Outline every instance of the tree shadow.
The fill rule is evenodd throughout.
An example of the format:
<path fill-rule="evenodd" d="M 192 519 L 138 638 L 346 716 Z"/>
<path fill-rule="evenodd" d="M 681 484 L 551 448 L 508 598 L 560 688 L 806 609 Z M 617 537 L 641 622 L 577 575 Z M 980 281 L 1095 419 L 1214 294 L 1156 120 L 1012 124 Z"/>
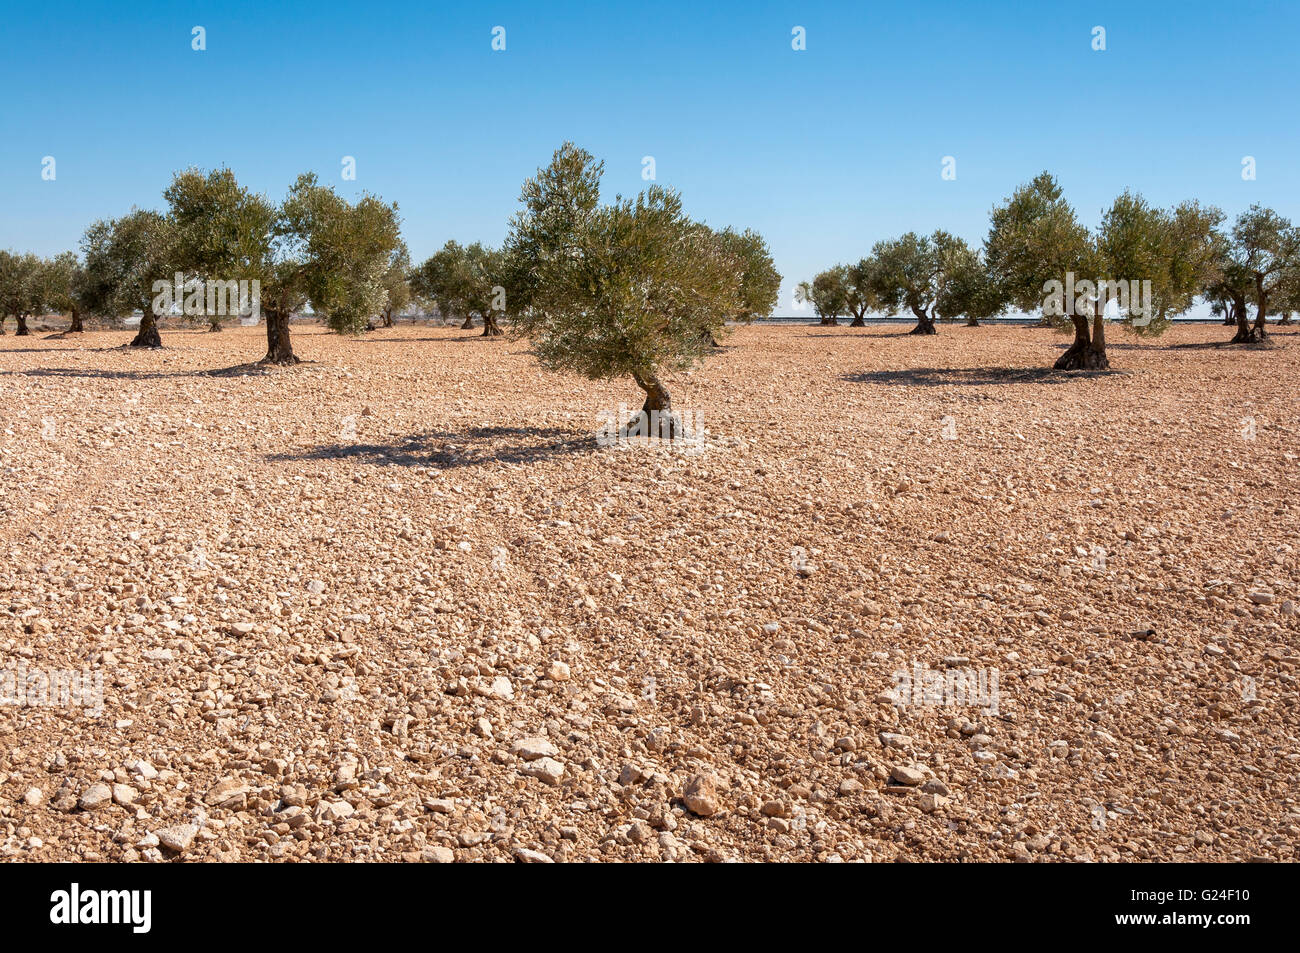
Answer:
<path fill-rule="evenodd" d="M 1125 376 L 1127 372 L 1111 370 L 1080 370 L 1062 371 L 1047 367 L 993 367 L 989 368 L 916 368 L 867 372 L 844 375 L 841 379 L 849 382 L 879 384 L 890 386 L 914 386 L 927 387 L 950 386 L 981 386 L 1027 384 L 1057 384 L 1081 377 Z"/>
<path fill-rule="evenodd" d="M 98 368 L 34 368 L 25 370 L 0 372 L 1 376 L 47 377 L 81 379 L 127 380 L 156 380 L 213 377 L 236 377 L 246 375 L 268 375 L 280 371 L 290 371 L 293 367 L 283 367 L 255 362 L 247 362 L 224 368 L 167 371 L 155 370 L 114 370 Z M 316 362 L 301 360 L 297 366 L 308 365 Z"/>
<path fill-rule="evenodd" d="M 851 328 L 847 326 L 843 326 L 839 333 L 831 332 L 810 332 L 804 336 L 811 338 L 842 338 L 846 336 L 859 337 L 884 338 L 890 337 L 903 336 L 898 334 L 882 334 L 868 335 L 860 333 L 869 329 L 865 328 Z"/>
<path fill-rule="evenodd" d="M 351 460 L 377 465 L 420 466 L 453 469 L 500 463 L 531 464 L 560 457 L 598 452 L 594 434 L 554 427 L 531 427 L 481 426 L 458 430 L 432 430 L 409 436 L 392 443 L 341 443 L 322 446 L 302 452 L 270 455 L 269 460 L 280 462 L 335 460 Z"/>
<path fill-rule="evenodd" d="M 77 379 L 132 380 L 156 380 L 206 376 L 208 372 L 200 370 L 188 371 L 151 371 L 63 368 L 34 368 L 26 370 L 3 372 L 10 376 L 68 378 Z"/>
<path fill-rule="evenodd" d="M 1279 332 L 1270 332 L 1269 337 L 1262 341 L 1242 342 L 1236 342 L 1229 340 L 1219 340 L 1207 342 L 1193 342 L 1170 345 L 1169 350 L 1216 350 L 1223 349 L 1246 350 L 1268 350 L 1284 346 L 1282 342 L 1276 342 L 1271 339 Z"/>

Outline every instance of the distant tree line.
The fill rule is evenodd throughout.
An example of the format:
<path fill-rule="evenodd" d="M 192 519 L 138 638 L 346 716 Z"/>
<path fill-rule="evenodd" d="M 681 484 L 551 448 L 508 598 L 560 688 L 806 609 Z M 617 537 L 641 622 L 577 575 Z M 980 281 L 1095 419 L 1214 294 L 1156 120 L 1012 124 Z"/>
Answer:
<path fill-rule="evenodd" d="M 1300 229 L 1270 209 L 1254 205 L 1226 229 L 1222 211 L 1189 200 L 1171 209 L 1158 209 L 1127 190 L 1106 210 L 1096 230 L 1083 225 L 1055 179 L 1046 171 L 1018 189 L 992 212 L 990 229 L 981 249 L 972 249 L 961 239 L 941 230 L 927 236 L 911 233 L 878 243 L 857 264 L 837 265 L 796 286 L 796 301 L 810 303 L 822 324 L 835 325 L 841 316 L 852 315 L 851 326 L 864 326 L 867 313 L 911 313 L 918 321 L 911 334 L 937 334 L 936 322 L 963 319 L 971 326 L 1013 310 L 1042 314 L 1045 322 L 1073 328 L 1074 342 L 1055 364 L 1058 369 L 1100 369 L 1109 367 L 1105 338 L 1105 323 L 1114 320 L 1140 334 L 1158 335 L 1200 298 L 1237 330 L 1230 343 L 1253 343 L 1267 339 L 1267 315 L 1276 313 L 1285 324 L 1300 307 Z"/>

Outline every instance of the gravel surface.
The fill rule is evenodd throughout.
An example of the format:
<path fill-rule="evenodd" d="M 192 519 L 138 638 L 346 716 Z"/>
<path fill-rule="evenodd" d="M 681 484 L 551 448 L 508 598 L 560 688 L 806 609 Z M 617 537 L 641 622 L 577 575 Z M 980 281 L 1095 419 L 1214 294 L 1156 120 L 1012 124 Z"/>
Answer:
<path fill-rule="evenodd" d="M 1214 348 L 1232 329 L 1188 325 L 1151 344 L 1112 332 L 1112 374 L 1066 375 L 1044 370 L 1069 342 L 1043 328 L 943 326 L 936 337 L 908 337 L 902 328 L 743 327 L 696 371 L 670 379 L 675 408 L 692 413 L 699 446 L 597 446 L 598 415 L 640 405 L 634 385 L 542 374 L 520 343 L 450 328 L 398 327 L 347 340 L 307 326 L 293 332 L 302 367 L 261 371 L 262 329 L 164 330 L 165 351 L 129 352 L 124 332 L 1 339 L 0 532 L 0 673 L 22 673 L 33 699 L 0 705 L 0 852 L 5 860 L 655 861 L 742 860 L 1296 860 L 1297 802 L 1298 417 L 1300 343 L 1283 328 L 1270 349 Z M 102 678 L 102 698 L 40 699 L 32 676 Z"/>

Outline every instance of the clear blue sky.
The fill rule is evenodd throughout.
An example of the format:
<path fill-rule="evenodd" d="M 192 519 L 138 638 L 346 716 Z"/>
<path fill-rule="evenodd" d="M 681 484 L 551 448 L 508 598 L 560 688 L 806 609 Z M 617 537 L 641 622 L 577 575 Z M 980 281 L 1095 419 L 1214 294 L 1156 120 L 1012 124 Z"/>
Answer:
<path fill-rule="evenodd" d="M 228 165 L 246 185 L 278 197 L 301 171 L 313 170 L 348 195 L 364 189 L 399 203 L 412 256 L 420 261 L 447 240 L 501 242 L 523 181 L 567 138 L 607 161 L 607 197 L 642 189 L 642 156 L 655 156 L 658 182 L 680 188 L 690 213 L 713 224 L 755 228 L 768 238 L 785 279 L 778 313 L 789 313 L 792 285 L 832 262 L 858 259 L 879 238 L 941 226 L 977 243 L 992 205 L 1043 168 L 1055 173 L 1087 223 L 1125 186 L 1162 205 L 1196 197 L 1235 214 L 1256 200 L 1300 219 L 1299 4 L 1292 2 L 785 3 L 623 2 L 357 3 L 5 3 L 0 4 L 0 246 L 49 254 L 74 246 L 90 220 L 156 206 L 174 169 Z M 1257 160 L 1257 180 L 1243 182 L 1240 163 L 1247 154 Z M 506 51 L 491 51 L 492 27 L 506 27 Z M 956 157 L 956 181 L 940 179 L 942 157 Z M 206 27 L 206 51 L 190 49 L 194 25 Z M 356 158 L 357 180 L 340 179 L 344 155 Z M 806 28 L 807 50 L 791 50 L 791 29 Z M 1106 51 L 1091 49 L 1093 26 L 1106 27 Z M 41 180 L 42 157 L 56 159 L 56 180 Z"/>

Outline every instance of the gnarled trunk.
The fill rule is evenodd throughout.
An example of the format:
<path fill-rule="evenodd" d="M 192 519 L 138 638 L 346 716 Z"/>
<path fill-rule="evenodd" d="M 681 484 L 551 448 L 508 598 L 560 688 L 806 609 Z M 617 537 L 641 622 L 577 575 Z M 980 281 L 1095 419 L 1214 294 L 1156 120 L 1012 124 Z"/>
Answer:
<path fill-rule="evenodd" d="M 146 304 L 142 311 L 141 323 L 137 334 L 130 343 L 130 347 L 151 348 L 162 348 L 162 344 L 155 316 L 150 305 Z"/>
<path fill-rule="evenodd" d="M 291 344 L 288 315 L 267 309 L 266 316 L 266 327 L 268 346 L 268 352 L 260 363 L 288 366 L 299 363 L 300 359 L 294 355 Z"/>
<path fill-rule="evenodd" d="M 386 328 L 390 328 L 394 326 L 393 315 L 393 309 L 390 307 L 384 309 L 383 316 L 382 327 Z"/>
<path fill-rule="evenodd" d="M 84 332 L 82 317 L 78 309 L 73 308 L 71 314 L 71 324 L 69 329 L 69 333 L 79 333 Z"/>
<path fill-rule="evenodd" d="M 464 330 L 468 329 L 472 329 L 474 327 L 473 323 L 472 316 L 466 315 L 465 319 L 460 329 Z"/>
<path fill-rule="evenodd" d="M 861 314 L 855 314 L 853 321 L 851 322 L 850 327 L 865 327 L 865 312 Z"/>
<path fill-rule="evenodd" d="M 653 372 L 633 373 L 633 378 L 647 395 L 640 415 L 628 423 L 625 429 L 627 436 L 632 437 L 641 436 L 672 440 L 679 436 L 685 436 L 680 422 L 672 412 L 670 393 Z"/>
<path fill-rule="evenodd" d="M 918 323 L 908 334 L 938 334 L 932 317 L 922 308 L 917 306 L 911 306 L 911 309 L 918 319 Z"/>
<path fill-rule="evenodd" d="M 16 314 L 17 324 L 16 336 L 25 336 L 31 334 L 27 324 L 27 316 L 22 313 Z"/>
<path fill-rule="evenodd" d="M 1093 321 L 1094 331 L 1090 333 L 1088 316 L 1084 315 L 1072 315 L 1071 319 L 1075 333 L 1074 341 L 1070 347 L 1054 364 L 1054 370 L 1097 370 L 1110 368 L 1105 350 L 1104 327 L 1104 316 L 1100 309 L 1104 307 L 1099 303 L 1099 310 Z"/>
<path fill-rule="evenodd" d="M 1293 324 L 1292 316 L 1292 312 L 1286 311 L 1280 315 L 1278 323 L 1279 326 L 1288 326 Z"/>
<path fill-rule="evenodd" d="M 1244 298 L 1232 303 L 1232 311 L 1236 328 L 1236 332 L 1229 343 L 1256 343 L 1264 337 L 1266 332 L 1258 320 L 1255 328 L 1251 327 Z"/>
<path fill-rule="evenodd" d="M 969 327 L 977 327 L 981 325 L 977 317 L 972 316 L 968 316 L 966 324 Z"/>
<path fill-rule="evenodd" d="M 504 333 L 497 323 L 495 313 L 489 310 L 484 316 L 484 329 L 481 336 L 498 336 Z"/>
<path fill-rule="evenodd" d="M 821 326 L 838 326 L 838 315 L 823 315 L 820 322 Z"/>
<path fill-rule="evenodd" d="M 1266 318 L 1269 294 L 1265 289 L 1262 278 L 1256 277 L 1257 313 L 1253 331 L 1257 340 L 1264 340 L 1267 336 Z"/>

